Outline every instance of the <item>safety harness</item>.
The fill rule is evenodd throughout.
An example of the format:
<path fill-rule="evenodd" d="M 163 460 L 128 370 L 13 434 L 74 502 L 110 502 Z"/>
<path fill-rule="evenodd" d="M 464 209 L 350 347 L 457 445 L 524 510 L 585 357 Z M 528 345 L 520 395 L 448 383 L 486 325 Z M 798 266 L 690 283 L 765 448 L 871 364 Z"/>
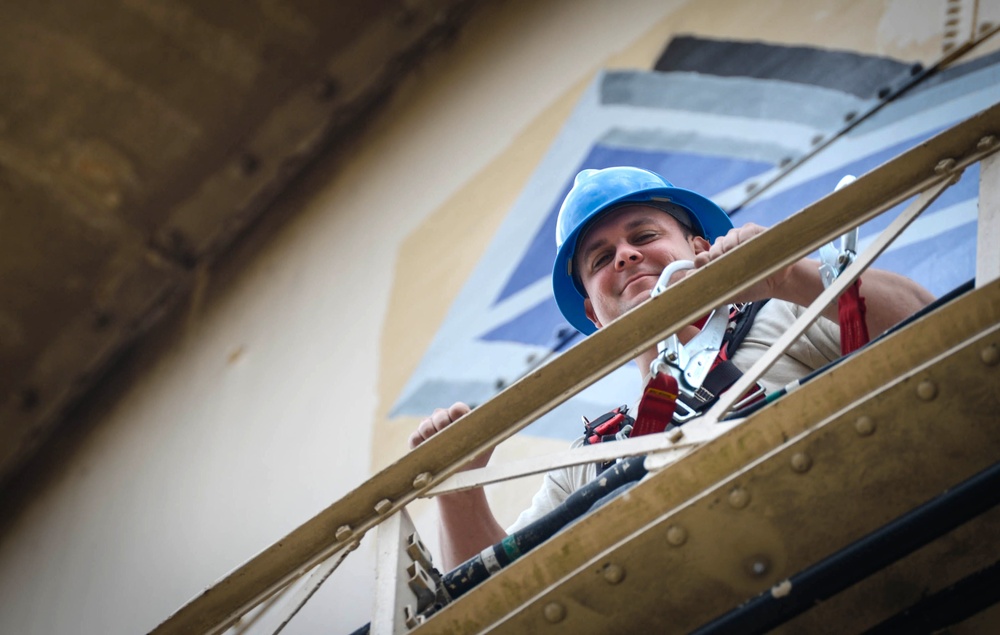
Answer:
<path fill-rule="evenodd" d="M 588 445 L 666 431 L 682 425 L 706 412 L 725 391 L 738 381 L 743 374 L 730 360 L 747 335 L 757 314 L 766 302 L 765 300 L 718 309 L 694 325 L 701 330 L 683 347 L 674 334 L 658 344 L 658 355 L 650 366 L 650 379 L 645 388 L 634 419 L 629 415 L 627 406 L 623 405 L 591 422 L 584 416 L 584 444 Z M 869 342 L 864 298 L 860 294 L 860 277 L 838 298 L 838 314 L 841 332 L 841 355 L 848 355 Z M 820 275 L 826 288 L 855 260 L 859 230 L 855 229 L 842 237 L 839 249 L 831 244 L 821 248 Z M 674 273 L 695 267 L 691 261 L 675 261 L 664 270 L 651 294 L 654 298 L 664 291 Z M 765 398 L 764 388 L 757 382 L 734 406 L 738 411 Z M 598 474 L 613 464 L 612 460 L 597 464 Z"/>
<path fill-rule="evenodd" d="M 731 358 L 747 336 L 758 312 L 766 304 L 766 300 L 734 306 L 730 309 L 722 341 L 700 386 L 695 390 L 686 392 L 679 389 L 677 378 L 666 372 L 657 372 L 647 384 L 637 410 L 636 417 L 630 416 L 628 405 L 623 405 L 591 421 L 584 417 L 584 444 L 589 445 L 660 432 L 668 431 L 702 414 L 713 405 L 720 395 L 737 381 L 743 373 L 732 363 Z M 741 401 L 741 405 L 748 405 L 764 396 L 763 388 L 758 384 Z M 613 460 L 596 464 L 599 473 L 615 462 Z M 710 318 L 705 318 L 698 322 L 698 327 L 704 327 Z M 692 360 L 693 365 L 699 360 Z"/>

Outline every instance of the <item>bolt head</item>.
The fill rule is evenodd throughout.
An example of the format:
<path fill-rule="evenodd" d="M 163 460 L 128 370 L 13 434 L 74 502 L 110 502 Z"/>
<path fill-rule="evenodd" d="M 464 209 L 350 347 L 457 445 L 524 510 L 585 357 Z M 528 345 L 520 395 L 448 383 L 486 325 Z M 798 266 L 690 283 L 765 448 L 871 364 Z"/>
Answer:
<path fill-rule="evenodd" d="M 869 416 L 861 416 L 856 421 L 854 425 L 857 434 L 861 436 L 869 436 L 875 432 L 875 423 Z"/>
<path fill-rule="evenodd" d="M 990 344 L 982 349 L 980 352 L 980 358 L 983 363 L 988 366 L 994 366 L 1000 363 L 1000 348 L 995 344 Z"/>
<path fill-rule="evenodd" d="M 611 563 L 605 565 L 602 571 L 602 575 L 607 582 L 612 585 L 616 585 L 622 582 L 625 577 L 625 571 L 623 567 L 617 564 Z"/>
<path fill-rule="evenodd" d="M 566 609 L 561 603 L 555 602 L 549 602 L 543 609 L 543 614 L 546 620 L 551 623 L 557 623 L 563 620 L 566 615 Z"/>
<path fill-rule="evenodd" d="M 427 487 L 431 484 L 432 480 L 432 475 L 428 472 L 422 472 L 415 477 L 413 483 L 414 489 L 421 490 Z"/>
<path fill-rule="evenodd" d="M 931 401 L 936 398 L 938 391 L 936 384 L 928 379 L 920 382 L 916 389 L 917 396 L 924 401 Z"/>
<path fill-rule="evenodd" d="M 675 428 L 668 433 L 668 438 L 672 443 L 676 443 L 680 441 L 684 436 L 684 432 L 679 428 Z"/>
<path fill-rule="evenodd" d="M 335 538 L 339 541 L 343 541 L 350 537 L 353 533 L 352 528 L 348 525 L 343 525 L 336 530 L 335 534 Z"/>
<path fill-rule="evenodd" d="M 379 515 L 383 515 L 389 512 L 392 507 L 391 501 L 387 499 L 381 499 L 375 506 L 375 510 Z"/>
<path fill-rule="evenodd" d="M 812 459 L 807 454 L 799 452 L 801 453 L 795 453 L 791 458 L 791 466 L 794 471 L 798 473 L 805 473 L 812 467 Z"/>
<path fill-rule="evenodd" d="M 743 562 L 743 567 L 745 571 L 750 577 L 757 578 L 763 577 L 769 573 L 771 569 L 771 560 L 766 554 L 756 554 L 746 558 Z"/>
<path fill-rule="evenodd" d="M 673 526 L 669 527 L 666 536 L 667 542 L 673 546 L 681 546 L 687 541 L 687 533 L 684 528 L 673 524 Z"/>
<path fill-rule="evenodd" d="M 939 174 L 943 174 L 950 171 L 955 167 L 956 163 L 955 159 L 951 158 L 947 158 L 938 162 L 934 169 L 935 173 Z"/>
<path fill-rule="evenodd" d="M 746 507 L 750 501 L 750 495 L 748 491 L 740 487 L 737 487 L 730 492 L 728 496 L 728 501 L 731 507 L 738 509 L 742 509 Z"/>

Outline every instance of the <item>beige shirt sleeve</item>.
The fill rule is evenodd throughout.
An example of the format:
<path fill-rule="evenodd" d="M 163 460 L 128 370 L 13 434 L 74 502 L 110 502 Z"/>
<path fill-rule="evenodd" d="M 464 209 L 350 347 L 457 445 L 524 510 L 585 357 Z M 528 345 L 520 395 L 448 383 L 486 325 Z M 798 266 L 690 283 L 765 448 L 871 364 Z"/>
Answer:
<path fill-rule="evenodd" d="M 840 358 L 840 332 L 837 324 L 821 316 L 776 362 L 763 376 L 761 383 L 768 392 L 777 390 Z M 759 312 L 746 338 L 731 360 L 741 371 L 746 372 L 775 342 L 806 309 L 797 305 L 779 300 L 770 300 Z"/>

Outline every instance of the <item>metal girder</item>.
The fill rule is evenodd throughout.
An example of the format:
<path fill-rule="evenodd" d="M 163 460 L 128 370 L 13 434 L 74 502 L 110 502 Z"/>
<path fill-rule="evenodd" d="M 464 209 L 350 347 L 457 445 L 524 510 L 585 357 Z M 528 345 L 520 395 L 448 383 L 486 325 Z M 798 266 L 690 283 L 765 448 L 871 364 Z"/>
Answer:
<path fill-rule="evenodd" d="M 1000 205 L 1000 155 L 995 154 L 984 159 L 980 164 L 980 188 L 977 236 L 976 269 L 975 275 L 977 287 L 1000 277 Z"/>
<path fill-rule="evenodd" d="M 403 509 L 395 513 L 379 526 L 377 539 L 375 608 L 370 631 L 375 635 L 398 635 L 405 633 L 423 619 L 418 614 L 436 601 L 437 583 L 431 574 L 432 566 L 431 555 L 424 546 L 407 511 Z"/>
<path fill-rule="evenodd" d="M 809 254 L 819 246 L 927 188 L 953 177 L 955 172 L 997 150 L 996 144 L 985 145 L 980 142 L 989 136 L 996 140 L 1000 126 L 1000 103 L 943 132 L 863 176 L 850 185 L 818 201 L 727 255 L 694 273 L 533 372 L 382 471 L 258 555 L 186 605 L 153 632 L 158 633 L 205 631 L 255 605 L 286 583 L 353 542 L 354 538 L 456 471 L 472 457 L 506 439 L 560 403 L 687 323 L 773 272 Z M 496 616 L 495 607 L 512 605 L 501 601 L 482 614 Z M 527 585 L 510 594 L 514 597 L 535 586 Z M 544 571 L 536 580 L 553 580 Z M 590 553 L 599 545 L 594 543 L 582 552 Z M 474 617 L 470 623 L 490 624 Z"/>
<path fill-rule="evenodd" d="M 591 557 L 570 575 L 520 607 L 489 632 L 502 633 L 546 632 L 601 633 L 616 631 L 689 632 L 768 588 L 777 596 L 797 591 L 782 584 L 786 579 L 976 473 L 995 464 L 1000 453 L 1000 428 L 995 424 L 1000 402 L 1000 364 L 987 365 L 981 358 L 983 349 L 1000 347 L 1000 324 L 906 374 L 888 388 L 880 389 L 750 463 L 732 461 L 732 474 L 678 505 L 664 500 L 666 512 L 630 536 Z M 939 590 L 944 570 L 959 570 L 961 578 L 994 562 L 1000 555 L 995 540 L 996 522 L 981 523 L 966 548 L 917 578 L 918 583 L 867 603 L 865 610 L 848 611 L 838 617 L 839 632 L 858 632 L 918 601 L 925 589 Z M 610 585 L 604 574 L 612 566 L 625 573 L 622 582 Z M 682 465 L 678 464 L 649 480 L 670 480 Z M 616 515 L 629 514 L 629 501 L 623 500 Z M 645 483 L 632 490 L 638 496 Z M 698 462 L 697 453 L 686 462 Z"/>
<path fill-rule="evenodd" d="M 479 0 L 347 0 L 339 2 L 128 1 L 106 0 L 39 2 L 16 0 L 0 4 L 0 77 L 0 209 L 3 213 L 0 254 L 0 487 L 17 490 L 24 486 L 15 478 L 66 420 L 66 412 L 97 384 L 119 355 L 188 298 L 196 299 L 205 274 L 316 157 L 356 138 L 406 76 L 434 50 L 449 41 L 480 4 Z"/>
<path fill-rule="evenodd" d="M 537 598 L 567 582 L 593 573 L 611 561 L 594 557 L 612 546 L 621 544 L 661 519 L 668 510 L 682 509 L 692 500 L 747 466 L 781 449 L 791 440 L 812 430 L 831 413 L 841 412 L 871 394 L 873 389 L 908 373 L 984 330 L 995 329 L 1000 322 L 1000 281 L 963 296 L 879 342 L 750 417 L 746 422 L 704 446 L 576 523 L 453 604 L 434 617 L 427 626 L 437 633 L 468 633 L 481 631 L 519 610 L 529 622 L 547 605 Z M 753 521 L 750 515 L 712 520 L 720 524 L 714 529 L 705 529 L 714 536 Z M 884 461 L 871 462 L 871 457 L 858 455 L 858 471 L 876 470 Z M 758 523 L 744 528 L 758 530 L 771 541 L 779 538 L 775 528 Z M 743 601 L 759 590 L 752 579 L 744 579 Z M 982 392 L 990 383 L 985 377 L 967 389 Z M 997 367 L 979 363 L 984 372 L 992 372 L 995 388 Z M 876 431 L 890 424 L 870 415 Z M 954 456 L 944 444 L 937 451 Z M 803 514 L 816 506 L 799 505 Z M 567 587 L 561 598 L 573 597 Z M 995 410 L 985 412 L 995 422 Z M 819 532 L 820 536 L 832 534 L 832 529 Z M 994 461 L 999 449 L 992 447 Z"/>

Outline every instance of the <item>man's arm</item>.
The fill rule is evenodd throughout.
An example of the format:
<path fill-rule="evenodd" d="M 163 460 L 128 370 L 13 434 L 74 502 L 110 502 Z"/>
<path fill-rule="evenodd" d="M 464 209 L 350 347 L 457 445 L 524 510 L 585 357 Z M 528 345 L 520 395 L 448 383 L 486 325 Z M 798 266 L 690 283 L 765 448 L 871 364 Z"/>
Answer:
<path fill-rule="evenodd" d="M 861 277 L 860 294 L 865 299 L 866 321 L 870 335 L 874 338 L 935 300 L 933 295 L 917 283 L 903 276 L 884 270 L 868 268 Z M 791 266 L 791 271 L 783 287 L 775 292 L 775 297 L 806 307 L 824 290 L 819 272 L 819 262 L 804 259 Z M 836 302 L 824 308 L 824 316 L 836 322 L 839 318 Z"/>
<path fill-rule="evenodd" d="M 917 283 L 903 276 L 887 271 L 869 268 L 861 277 L 861 294 L 867 304 L 866 320 L 870 335 L 876 337 L 903 319 L 911 315 L 934 300 L 934 296 Z M 819 271 L 819 262 L 807 259 L 802 259 L 753 286 L 734 300 L 747 301 L 774 298 L 785 300 L 803 306 L 809 306 L 824 289 Z M 740 227 L 732 229 L 724 236 L 717 238 L 708 251 L 697 253 L 694 260 L 696 267 L 700 267 L 765 231 L 764 227 L 749 223 Z M 824 316 L 836 322 L 839 318 L 836 303 L 824 308 Z"/>
<path fill-rule="evenodd" d="M 501 541 L 507 535 L 494 517 L 482 488 L 477 488 L 436 497 L 440 518 L 439 529 L 440 547 L 443 567 L 447 572 L 484 549 Z M 411 450 L 419 445 L 469 412 L 470 408 L 465 403 L 457 402 L 447 409 L 436 409 L 431 417 L 424 419 L 409 439 L 409 445 Z M 471 461 L 464 469 L 472 469 L 486 466 L 492 454 L 492 448 Z"/>

